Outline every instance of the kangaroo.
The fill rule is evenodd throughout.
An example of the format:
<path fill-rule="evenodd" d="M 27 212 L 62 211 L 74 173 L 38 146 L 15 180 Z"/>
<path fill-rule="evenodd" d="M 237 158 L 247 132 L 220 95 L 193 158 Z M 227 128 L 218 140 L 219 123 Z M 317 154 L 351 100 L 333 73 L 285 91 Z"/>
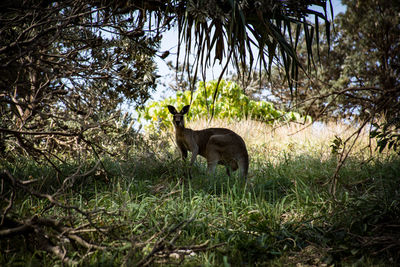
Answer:
<path fill-rule="evenodd" d="M 189 111 L 190 105 L 184 106 L 179 113 L 173 106 L 168 105 L 169 112 L 173 115 L 173 123 L 175 128 L 176 142 L 182 154 L 182 158 L 186 160 L 189 150 L 192 154 L 190 163 L 190 170 L 196 160 L 197 155 L 203 156 L 207 161 L 207 170 L 209 174 L 214 174 L 217 163 L 218 164 L 225 165 L 228 176 L 230 176 L 230 170 L 235 171 L 239 168 L 240 170 L 240 174 L 246 181 L 247 177 L 249 161 L 248 154 L 244 140 L 241 137 L 231 130 L 224 128 L 209 128 L 201 130 L 193 130 L 185 127 L 184 116 Z M 189 178 L 190 176 L 190 171 L 189 169 Z"/>

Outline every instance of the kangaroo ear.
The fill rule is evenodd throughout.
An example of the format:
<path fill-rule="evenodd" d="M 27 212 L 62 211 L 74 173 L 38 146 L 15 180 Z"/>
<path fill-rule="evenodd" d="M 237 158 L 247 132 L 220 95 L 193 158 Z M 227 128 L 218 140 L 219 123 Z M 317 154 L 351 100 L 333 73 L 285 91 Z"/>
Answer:
<path fill-rule="evenodd" d="M 176 108 L 170 105 L 167 106 L 167 107 L 170 113 L 174 115 L 178 113 L 176 109 L 174 109 Z"/>
<path fill-rule="evenodd" d="M 186 114 L 189 110 L 190 106 L 191 105 L 188 105 L 184 106 L 180 112 L 182 115 Z"/>

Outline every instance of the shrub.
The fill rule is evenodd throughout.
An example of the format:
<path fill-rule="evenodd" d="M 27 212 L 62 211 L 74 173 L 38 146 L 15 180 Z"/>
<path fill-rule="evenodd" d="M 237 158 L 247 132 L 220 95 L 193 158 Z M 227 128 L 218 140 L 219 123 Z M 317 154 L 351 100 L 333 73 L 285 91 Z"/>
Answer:
<path fill-rule="evenodd" d="M 191 91 L 178 91 L 174 97 L 170 97 L 160 101 L 153 101 L 139 111 L 139 118 L 144 125 L 145 123 L 145 129 L 152 132 L 166 129 L 172 126 L 172 121 L 166 106 L 171 105 L 175 106 L 179 109 L 186 105 L 189 105 L 192 98 L 191 109 L 187 116 L 187 120 L 194 120 L 203 117 L 210 117 L 234 120 L 250 119 L 262 121 L 271 124 L 280 121 L 298 121 L 300 122 L 311 121 L 311 117 L 302 117 L 299 113 L 291 111 L 287 112 L 282 111 L 275 108 L 272 103 L 264 101 L 255 101 L 246 96 L 238 84 L 232 81 L 221 80 L 214 102 L 215 89 L 217 85 L 217 80 L 207 82 L 199 82 L 197 90 L 192 93 Z"/>

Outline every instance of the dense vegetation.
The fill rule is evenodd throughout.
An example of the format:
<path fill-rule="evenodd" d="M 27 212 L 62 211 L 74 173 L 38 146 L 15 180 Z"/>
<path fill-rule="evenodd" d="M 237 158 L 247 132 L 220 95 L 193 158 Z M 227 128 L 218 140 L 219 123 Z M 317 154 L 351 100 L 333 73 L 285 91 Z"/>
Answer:
<path fill-rule="evenodd" d="M 277 128 L 265 127 L 261 122 L 243 121 L 234 124 L 216 120 L 215 125 L 230 127 L 245 138 L 251 157 L 249 180 L 246 184 L 234 177 L 229 179 L 221 168 L 215 178 L 205 175 L 205 161 L 198 164 L 192 181 L 187 179 L 175 146 L 170 143 L 168 137 L 158 138 L 149 146 L 121 146 L 121 158 L 87 159 L 81 162 L 74 161 L 58 166 L 67 176 L 59 176 L 53 169 L 22 158 L 13 163 L 1 162 L 1 167 L 8 170 L 2 194 L 12 194 L 12 207 L 7 218 L 30 218 L 23 235 L 8 239 L 14 234 L 2 232 L 0 261 L 4 264 L 25 264 L 51 266 L 62 260 L 66 263 L 71 263 L 119 266 L 123 264 L 132 266 L 168 263 L 181 263 L 187 265 L 281 265 L 340 265 L 385 266 L 399 264 L 400 179 L 400 160 L 390 154 L 371 154 L 365 147 L 369 137 L 366 133 L 340 172 L 336 197 L 330 194 L 327 186 L 337 164 L 337 151 L 330 146 L 336 135 L 347 135 L 352 132 L 344 126 L 330 125 L 323 128 L 313 127 L 288 137 L 287 133 L 296 133 L 300 128 L 294 125 Z M 60 245 L 60 259 L 43 251 L 50 250 L 49 245 Z M 204 128 L 205 120 L 191 123 L 191 127 Z M 62 192 L 56 192 L 59 187 L 65 188 Z M 104 167 L 95 168 L 99 163 Z"/>

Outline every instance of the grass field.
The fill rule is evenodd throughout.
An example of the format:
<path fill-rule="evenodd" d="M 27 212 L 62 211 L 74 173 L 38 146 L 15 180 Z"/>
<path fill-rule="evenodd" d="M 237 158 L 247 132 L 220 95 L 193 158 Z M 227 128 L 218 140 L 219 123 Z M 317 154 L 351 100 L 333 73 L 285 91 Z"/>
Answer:
<path fill-rule="evenodd" d="M 220 167 L 215 177 L 207 177 L 205 160 L 198 158 L 191 181 L 185 177 L 186 166 L 181 160 L 173 141 L 173 132 L 149 138 L 147 145 L 126 148 L 118 159 L 105 157 L 101 159 L 101 166 L 88 177 L 77 178 L 69 189 L 56 200 L 84 211 L 99 210 L 88 217 L 76 210 L 50 204 L 47 198 L 17 194 L 9 216 L 28 218 L 34 216 L 61 220 L 77 229 L 92 226 L 82 235 L 87 241 L 99 246 L 84 249 L 71 242 L 65 242 L 62 246 L 71 263 L 96 266 L 121 265 L 134 266 L 143 265 L 230 266 L 393 266 L 400 263 L 400 158 L 390 153 L 378 154 L 370 143 L 367 133 L 363 133 L 339 172 L 337 190 L 334 196 L 329 192 L 330 179 L 335 172 L 341 147 L 333 151 L 331 146 L 338 136 L 344 141 L 355 130 L 348 126 L 332 124 L 307 127 L 292 124 L 273 128 L 258 122 L 248 121 L 230 123 L 216 120 L 210 126 L 204 121 L 193 122 L 188 125 L 195 130 L 215 125 L 230 128 L 242 136 L 246 142 L 251 160 L 247 184 L 236 177 L 228 178 Z M 1 240 L 0 265 L 51 266 L 62 263 L 60 259 L 31 245 L 29 236 L 16 236 Z M 46 193 L 53 192 L 66 177 L 58 177 L 53 169 L 24 159 L 11 163 L 0 163 L 14 176 L 21 180 L 40 179 L 34 186 L 35 190 Z M 79 163 L 72 160 L 70 164 L 58 166 L 67 173 L 74 173 Z M 96 160 L 86 160 L 79 172 L 84 173 L 94 166 Z"/>

